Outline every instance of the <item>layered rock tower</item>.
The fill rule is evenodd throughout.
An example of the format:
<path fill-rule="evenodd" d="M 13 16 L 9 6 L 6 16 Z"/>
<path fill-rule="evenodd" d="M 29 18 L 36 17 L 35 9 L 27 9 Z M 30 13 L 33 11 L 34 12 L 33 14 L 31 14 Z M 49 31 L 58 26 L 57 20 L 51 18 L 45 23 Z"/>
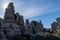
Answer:
<path fill-rule="evenodd" d="M 15 19 L 14 15 L 15 11 L 13 3 L 12 2 L 10 3 L 9 4 L 5 11 L 4 19 L 8 21 L 13 22 L 15 21 Z"/>
<path fill-rule="evenodd" d="M 4 19 L 0 19 L 1 23 L 0 27 L 1 25 L 0 29 L 0 33 L 1 37 L 0 38 L 2 38 L 4 40 L 6 39 L 7 40 L 6 38 L 8 35 L 9 38 L 17 35 L 26 34 L 33 34 L 31 35 L 35 34 L 39 33 L 39 35 L 42 30 L 43 32 L 43 25 L 41 21 L 39 22 L 35 21 L 29 22 L 29 20 L 27 18 L 25 23 L 24 24 L 24 19 L 22 15 L 18 15 L 20 14 L 17 12 L 15 14 L 15 11 L 13 3 L 12 2 L 10 3 L 9 4 L 5 11 Z"/>

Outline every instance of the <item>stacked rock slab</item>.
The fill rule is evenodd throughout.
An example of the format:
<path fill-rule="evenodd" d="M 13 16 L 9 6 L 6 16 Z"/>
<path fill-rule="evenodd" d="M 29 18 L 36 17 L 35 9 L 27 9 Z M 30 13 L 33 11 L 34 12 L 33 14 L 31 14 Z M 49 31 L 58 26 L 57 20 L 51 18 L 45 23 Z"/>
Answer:
<path fill-rule="evenodd" d="M 25 33 L 28 34 L 33 34 L 32 31 L 32 27 L 28 19 L 26 19 L 25 24 L 25 29 L 26 29 Z"/>
<path fill-rule="evenodd" d="M 5 11 L 4 19 L 7 21 L 14 22 L 15 20 L 14 14 L 15 12 L 14 7 L 12 2 L 10 3 L 9 4 Z"/>
<path fill-rule="evenodd" d="M 43 25 L 40 21 L 40 23 L 36 21 L 32 21 L 31 24 L 27 18 L 26 23 L 24 23 L 24 19 L 22 15 L 19 15 L 18 11 L 16 14 L 15 11 L 14 6 L 12 2 L 10 3 L 9 4 L 5 11 L 4 19 L 1 19 L 1 28 L 0 26 L 1 30 L 0 28 L 1 36 L 1 38 L 4 38 L 1 40 L 7 40 L 6 37 L 9 37 L 9 39 L 14 36 L 24 34 L 33 34 L 31 35 L 39 33 L 43 28 Z"/>
<path fill-rule="evenodd" d="M 43 26 L 42 22 L 32 21 L 31 20 L 31 24 L 28 19 L 26 19 L 25 24 L 25 29 L 26 29 L 25 33 L 29 34 L 33 34 L 31 35 L 36 34 L 37 34 L 43 31 Z"/>
<path fill-rule="evenodd" d="M 20 19 L 24 20 L 23 19 L 19 14 L 18 18 L 16 14 L 15 16 L 15 12 L 13 3 L 11 3 L 13 2 L 9 3 L 8 7 L 6 8 L 4 18 L 1 24 L 2 24 L 1 31 L 1 33 L 3 33 L 5 36 L 2 35 L 1 35 L 1 39 L 2 37 L 3 36 L 3 40 L 4 39 L 8 40 L 6 38 L 7 36 L 10 37 L 14 36 L 19 35 L 21 34 L 21 30 L 20 27 L 21 29 L 21 24 L 18 25 L 17 21 L 19 21 L 19 19 L 22 20 Z M 22 18 L 20 18 L 20 17 L 21 17 Z M 24 22 L 25 21 L 23 21 L 23 22 Z M 10 38 L 9 37 L 9 39 L 10 39 Z"/>
<path fill-rule="evenodd" d="M 56 17 L 56 22 L 54 22 L 51 24 L 52 30 L 55 30 L 60 29 L 60 17 L 58 17 L 57 19 Z"/>
<path fill-rule="evenodd" d="M 17 24 L 23 26 L 24 24 L 24 20 L 22 15 L 19 15 L 18 11 L 15 15 L 15 19 Z"/>

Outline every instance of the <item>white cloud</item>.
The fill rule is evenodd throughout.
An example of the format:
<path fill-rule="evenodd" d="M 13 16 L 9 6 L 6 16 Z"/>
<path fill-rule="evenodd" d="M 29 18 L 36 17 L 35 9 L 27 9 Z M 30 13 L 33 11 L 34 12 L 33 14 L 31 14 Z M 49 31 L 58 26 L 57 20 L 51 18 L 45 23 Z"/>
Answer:
<path fill-rule="evenodd" d="M 20 2 L 17 2 L 15 3 L 16 0 L 14 0 L 14 1 L 13 0 L 4 0 L 2 1 L 2 4 L 8 3 L 13 1 L 15 5 L 16 12 L 17 11 L 24 16 L 24 18 L 32 18 L 32 17 L 39 16 L 39 15 L 42 15 L 46 13 L 51 13 L 57 11 L 57 10 L 60 10 L 58 8 L 54 8 L 54 5 L 52 3 L 47 3 L 45 6 L 44 1 L 41 1 L 41 3 L 40 6 L 37 6 L 35 4 L 31 4 L 29 3 L 29 4 L 28 3 L 22 2 L 21 1 Z M 2 7 L 1 8 L 5 11 L 2 7 L 4 6 L 2 5 Z M 3 13 L 2 15 L 4 15 Z M 21 11 L 22 10 L 22 12 Z M 30 5 L 29 4 L 30 4 Z M 38 5 L 38 4 L 37 4 Z M 2 17 L 2 16 L 1 17 Z"/>
<path fill-rule="evenodd" d="M 22 14 L 24 17 L 25 18 L 31 18 L 37 16 L 42 15 L 46 13 L 52 13 L 58 10 L 59 9 L 50 9 L 49 7 L 46 6 L 42 7 L 36 7 L 28 8 L 28 6 L 26 10 L 25 8 Z"/>
<path fill-rule="evenodd" d="M 24 9 L 22 10 L 24 10 L 22 14 L 24 17 L 25 18 L 32 18 L 33 17 L 42 15 L 48 13 L 52 13 L 59 10 L 59 8 L 55 8 L 52 4 L 53 3 L 49 4 L 51 3 L 48 4 L 43 6 L 36 7 L 38 6 L 27 7 Z"/>
<path fill-rule="evenodd" d="M 37 10 L 33 8 L 29 8 L 25 10 L 22 15 L 26 18 L 28 18 L 32 17 L 36 15 L 35 12 L 36 14 Z"/>
<path fill-rule="evenodd" d="M 38 8 L 27 8 L 25 11 L 24 10 L 22 16 L 23 14 L 24 18 L 30 18 L 36 16 L 37 16 L 42 13 L 38 13 L 39 11 L 42 12 L 42 8 L 40 11 Z"/>

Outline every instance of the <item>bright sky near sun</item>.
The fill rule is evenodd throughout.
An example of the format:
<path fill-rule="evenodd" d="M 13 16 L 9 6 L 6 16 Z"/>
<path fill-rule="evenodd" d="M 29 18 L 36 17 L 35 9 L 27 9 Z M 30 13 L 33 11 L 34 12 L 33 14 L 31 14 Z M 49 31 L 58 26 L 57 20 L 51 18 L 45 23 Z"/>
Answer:
<path fill-rule="evenodd" d="M 5 3 L 2 4 L 3 9 L 4 11 L 7 7 L 8 3 L 3 4 Z"/>
<path fill-rule="evenodd" d="M 60 17 L 60 0 L 0 0 L 0 17 L 3 18 L 4 16 L 5 9 L 10 2 L 13 2 L 15 7 L 15 11 L 18 12 L 20 12 L 18 13 L 24 16 L 24 20 L 28 18 L 30 21 L 35 20 L 40 21 L 41 20 L 44 25 L 45 28 L 50 28 L 52 26 L 50 26 L 52 22 L 54 22 L 56 18 Z"/>

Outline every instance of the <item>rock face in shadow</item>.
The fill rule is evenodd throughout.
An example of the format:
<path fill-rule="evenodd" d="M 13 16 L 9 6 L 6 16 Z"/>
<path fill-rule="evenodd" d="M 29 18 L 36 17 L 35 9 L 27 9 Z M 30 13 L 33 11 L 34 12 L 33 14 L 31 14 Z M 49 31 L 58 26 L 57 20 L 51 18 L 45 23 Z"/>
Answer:
<path fill-rule="evenodd" d="M 25 22 L 24 23 L 24 19 L 22 15 L 20 15 L 17 11 L 15 14 L 15 11 L 13 3 L 12 2 L 10 3 L 9 4 L 6 9 L 5 12 L 4 19 L 0 19 L 0 40 L 60 40 L 60 38 L 56 37 L 57 36 L 50 35 L 44 36 L 45 31 L 46 32 L 50 32 L 51 29 L 44 29 L 43 23 L 40 21 L 41 22 L 35 21 L 34 20 L 30 22 L 29 21 L 27 18 Z M 55 30 L 59 29 L 60 27 L 60 17 L 56 19 L 56 22 L 53 22 L 51 25 L 53 30 Z M 60 30 L 58 30 L 58 31 L 59 31 Z"/>
<path fill-rule="evenodd" d="M 28 35 L 23 35 L 17 36 L 11 39 L 12 40 L 18 40 L 16 39 L 21 40 L 60 40 L 60 38 L 50 35 L 46 36 L 46 37 L 39 35 L 34 36 L 30 35 L 26 34 Z"/>
<path fill-rule="evenodd" d="M 13 3 L 12 2 L 10 3 L 9 4 L 6 9 L 5 12 L 4 19 L 0 19 L 1 23 L 0 27 L 1 25 L 0 29 L 0 33 L 1 37 L 0 36 L 1 40 L 5 39 L 7 39 L 5 40 L 9 39 L 14 36 L 19 35 L 22 33 L 23 34 L 24 29 L 23 31 L 24 24 L 24 20 L 22 15 L 19 15 L 19 13 L 15 13 L 15 11 Z M 6 37 L 7 37 L 8 38 L 6 38 Z"/>
<path fill-rule="evenodd" d="M 0 36 L 1 40 L 5 39 L 5 40 L 9 39 L 8 40 L 12 38 L 15 38 L 15 40 L 18 39 L 20 39 L 20 37 L 16 35 L 25 35 L 23 36 L 21 37 L 24 38 L 29 39 L 31 35 L 41 33 L 39 32 L 43 30 L 43 25 L 41 21 L 40 22 L 36 21 L 32 21 L 30 24 L 29 20 L 26 20 L 26 23 L 24 23 L 24 19 L 22 15 L 20 15 L 17 11 L 15 14 L 15 10 L 14 7 L 13 2 L 10 2 L 5 11 L 4 18 L 5 19 L 0 19 L 1 23 L 0 21 L 0 32 L 1 38 Z M 16 36 L 17 36 L 17 37 L 16 38 Z"/>
<path fill-rule="evenodd" d="M 51 24 L 51 28 L 54 30 L 60 29 L 60 17 L 58 17 L 57 19 L 56 17 L 56 22 L 54 22 Z"/>
<path fill-rule="evenodd" d="M 13 3 L 12 2 L 10 3 L 9 4 L 5 11 L 4 19 L 7 21 L 14 22 L 15 20 L 13 19 L 15 19 L 14 15 L 15 11 Z"/>

